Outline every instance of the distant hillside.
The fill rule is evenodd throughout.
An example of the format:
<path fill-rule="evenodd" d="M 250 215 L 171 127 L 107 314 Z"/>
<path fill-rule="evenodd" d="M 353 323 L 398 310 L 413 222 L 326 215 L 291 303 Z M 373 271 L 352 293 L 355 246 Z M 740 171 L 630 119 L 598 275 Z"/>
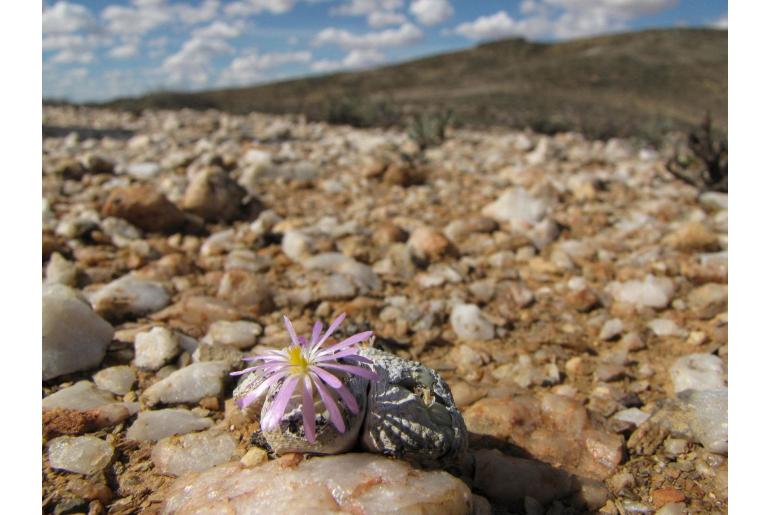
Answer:
<path fill-rule="evenodd" d="M 452 110 L 455 125 L 527 127 L 543 132 L 578 129 L 593 137 L 637 136 L 655 140 L 662 131 L 688 128 L 700 122 L 709 110 L 717 127 L 727 129 L 728 31 L 705 29 L 669 29 L 610 35 L 550 44 L 529 42 L 521 39 L 502 40 L 459 51 L 365 71 L 343 73 L 279 82 L 258 86 L 193 93 L 156 93 L 136 98 L 119 99 L 102 105 L 134 111 L 149 108 L 214 108 L 234 112 L 302 113 L 310 118 L 360 125 L 405 124 L 411 114 Z"/>

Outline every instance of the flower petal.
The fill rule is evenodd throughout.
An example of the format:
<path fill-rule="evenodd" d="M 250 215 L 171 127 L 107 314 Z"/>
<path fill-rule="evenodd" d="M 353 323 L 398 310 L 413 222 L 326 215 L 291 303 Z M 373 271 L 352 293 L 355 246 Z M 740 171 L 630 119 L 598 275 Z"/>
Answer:
<path fill-rule="evenodd" d="M 330 355 L 326 355 L 314 358 L 313 361 L 316 362 L 321 362 L 335 360 L 352 356 L 356 356 L 360 349 L 354 348 L 348 348 L 350 349 L 345 349 Z"/>
<path fill-rule="evenodd" d="M 311 337 L 311 346 L 313 346 L 317 343 L 321 334 L 322 328 L 323 330 L 323 325 L 320 321 L 316 321 L 313 327 Z"/>
<path fill-rule="evenodd" d="M 309 344 L 308 343 L 307 339 L 303 336 L 298 336 L 298 338 L 301 347 L 305 347 Z"/>
<path fill-rule="evenodd" d="M 343 313 L 337 317 L 330 325 L 323 337 L 319 340 L 313 348 L 314 351 L 319 348 L 326 339 L 332 335 L 341 324 L 345 318 L 347 314 Z"/>
<path fill-rule="evenodd" d="M 323 369 L 318 366 L 310 366 L 310 370 L 315 373 L 326 383 L 333 388 L 336 389 L 343 385 L 342 383 L 337 377 Z"/>
<path fill-rule="evenodd" d="M 368 379 L 375 380 L 379 378 L 378 374 L 372 371 L 365 368 L 352 365 L 336 364 L 330 364 L 325 363 L 317 365 L 326 368 L 344 371 L 345 372 L 363 377 Z"/>
<path fill-rule="evenodd" d="M 302 389 L 303 397 L 302 407 L 303 423 L 306 437 L 310 443 L 314 443 L 316 439 L 315 428 L 315 410 L 313 398 L 313 392 L 312 381 L 309 376 L 305 376 L 304 380 L 304 384 Z"/>
<path fill-rule="evenodd" d="M 323 356 L 328 355 L 337 351 L 356 344 L 360 342 L 368 339 L 373 333 L 372 331 L 367 331 L 365 332 L 359 333 L 348 338 L 347 338 L 341 342 L 329 347 L 322 350 L 318 353 L 319 356 Z"/>
<path fill-rule="evenodd" d="M 278 425 L 285 411 L 287 405 L 294 392 L 295 388 L 300 377 L 298 376 L 289 376 L 284 382 L 275 398 L 273 399 L 264 419 L 262 420 L 261 424 L 262 430 L 269 431 L 275 429 Z"/>
<path fill-rule="evenodd" d="M 344 384 L 336 390 L 347 407 L 353 414 L 357 414 L 359 411 L 359 409 L 355 398 L 348 388 Z"/>
<path fill-rule="evenodd" d="M 298 339 L 294 328 L 291 322 L 288 317 L 284 315 L 283 318 L 285 326 L 289 334 L 292 341 L 295 345 L 299 346 L 300 344 Z"/>
<path fill-rule="evenodd" d="M 329 412 L 333 424 L 337 430 L 342 434 L 345 430 L 345 425 L 338 407 L 335 401 L 320 381 L 315 383 L 323 402 Z"/>
<path fill-rule="evenodd" d="M 241 408 L 245 408 L 253 402 L 263 394 L 272 384 L 286 376 L 281 374 L 275 374 L 265 379 L 256 389 L 252 391 L 241 399 Z"/>
<path fill-rule="evenodd" d="M 354 361 L 368 364 L 373 365 L 373 361 L 366 357 L 356 354 L 355 355 L 347 356 L 343 356 L 346 361 Z"/>

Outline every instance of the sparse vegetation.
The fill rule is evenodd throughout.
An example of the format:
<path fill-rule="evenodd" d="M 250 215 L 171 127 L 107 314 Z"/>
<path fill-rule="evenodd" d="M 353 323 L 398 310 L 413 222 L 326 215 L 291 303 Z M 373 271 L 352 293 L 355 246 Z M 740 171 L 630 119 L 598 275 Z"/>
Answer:
<path fill-rule="evenodd" d="M 667 170 L 677 178 L 701 190 L 728 192 L 728 146 L 726 137 L 713 128 L 710 114 L 707 114 L 699 128 L 689 133 L 686 149 L 679 148 L 666 164 Z"/>
<path fill-rule="evenodd" d="M 453 110 L 453 126 L 478 128 L 496 126 L 533 129 L 547 133 L 575 130 L 591 138 L 637 137 L 656 144 L 665 130 L 689 131 L 699 123 L 705 111 L 711 111 L 714 127 L 727 128 L 727 31 L 707 29 L 665 29 L 603 36 L 550 44 L 514 39 L 498 41 L 459 51 L 366 71 L 339 73 L 242 88 L 194 93 L 161 93 L 112 101 L 104 106 L 139 111 L 149 108 L 214 108 L 235 113 L 256 111 L 279 114 L 300 113 L 311 119 L 362 126 L 408 125 L 408 114 L 428 113 L 449 108 Z"/>
<path fill-rule="evenodd" d="M 429 147 L 440 145 L 446 138 L 446 131 L 452 119 L 453 114 L 451 110 L 446 110 L 435 113 L 420 113 L 412 116 L 407 128 L 407 132 L 410 138 L 423 150 Z"/>

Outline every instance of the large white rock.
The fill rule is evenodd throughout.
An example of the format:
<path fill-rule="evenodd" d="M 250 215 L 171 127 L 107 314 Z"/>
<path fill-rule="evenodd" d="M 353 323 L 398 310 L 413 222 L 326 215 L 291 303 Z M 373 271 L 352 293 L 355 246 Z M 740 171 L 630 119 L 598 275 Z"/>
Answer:
<path fill-rule="evenodd" d="M 114 332 L 112 326 L 95 313 L 77 292 L 59 284 L 44 288 L 42 299 L 42 380 L 52 379 L 61 375 L 88 369 L 98 366 L 104 357 Z"/>
<path fill-rule="evenodd" d="M 75 264 L 69 261 L 56 251 L 51 256 L 48 264 L 46 268 L 46 284 L 62 284 L 68 286 L 75 286 L 77 275 L 77 268 Z"/>
<path fill-rule="evenodd" d="M 680 395 L 683 401 L 687 403 L 690 411 L 689 425 L 694 437 L 710 452 L 722 454 L 728 454 L 728 388 L 718 388 L 716 389 L 690 390 Z"/>
<path fill-rule="evenodd" d="M 473 304 L 456 304 L 453 308 L 450 317 L 450 321 L 452 328 L 459 338 L 465 340 L 489 340 L 494 338 L 494 325 L 483 317 L 482 313 L 479 307 Z"/>
<path fill-rule="evenodd" d="M 706 390 L 719 389 L 725 386 L 725 375 L 724 364 L 718 356 L 702 353 L 696 353 L 683 356 L 676 360 L 669 371 L 674 387 L 674 391 L 678 393 L 688 390 Z"/>
<path fill-rule="evenodd" d="M 189 472 L 200 472 L 235 458 L 236 443 L 233 437 L 224 432 L 212 429 L 207 431 L 163 438 L 153 449 L 151 458 L 158 472 L 168 475 L 179 476 Z"/>
<path fill-rule="evenodd" d="M 135 356 L 134 363 L 137 367 L 150 370 L 157 370 L 173 359 L 179 353 L 180 349 L 179 337 L 164 327 L 154 327 L 149 331 L 140 333 L 136 335 L 134 343 L 135 351 Z"/>
<path fill-rule="evenodd" d="M 191 364 L 172 373 L 167 377 L 147 388 L 143 395 L 149 405 L 153 405 L 161 402 L 169 404 L 178 403 L 196 403 L 205 397 L 218 396 L 223 392 L 223 381 L 230 369 L 228 363 L 224 361 L 205 361 Z"/>
<path fill-rule="evenodd" d="M 126 438 L 130 440 L 149 441 L 157 441 L 170 436 L 208 429 L 213 425 L 212 420 L 198 415 L 186 409 L 164 409 L 160 410 L 140 412 L 136 420 L 127 431 Z"/>
<path fill-rule="evenodd" d="M 129 316 L 141 316 L 158 311 L 169 304 L 170 298 L 164 287 L 160 283 L 140 278 L 130 274 L 122 277 L 106 285 L 93 294 L 90 298 L 93 308 L 100 314 L 107 317 L 118 318 Z"/>
<path fill-rule="evenodd" d="M 633 280 L 624 282 L 613 281 L 607 287 L 608 292 L 613 296 L 616 301 L 640 307 L 665 308 L 671 300 L 674 290 L 673 282 L 668 277 L 656 277 L 652 275 L 647 275 L 644 281 Z"/>
<path fill-rule="evenodd" d="M 114 398 L 109 392 L 97 389 L 93 383 L 84 380 L 78 382 L 71 386 L 60 390 L 46 397 L 42 401 L 42 409 L 57 408 L 62 408 L 80 410 L 85 410 L 116 402 Z"/>
<path fill-rule="evenodd" d="M 417 470 L 404 462 L 372 454 L 350 453 L 336 456 L 320 457 L 289 464 L 276 460 L 251 468 L 245 468 L 238 462 L 222 465 L 196 475 L 189 475 L 179 479 L 164 493 L 165 502 L 160 513 L 228 513 L 237 515 L 255 513 L 280 513 L 285 515 L 315 513 L 362 513 L 371 514 L 400 513 L 430 515 L 467 515 L 472 511 L 472 495 L 465 483 L 446 472 Z"/>
<path fill-rule="evenodd" d="M 110 463 L 114 450 L 111 444 L 94 436 L 81 436 L 75 437 L 63 436 L 51 440 L 48 445 L 48 452 L 49 462 L 52 468 L 89 475 L 100 471 Z"/>

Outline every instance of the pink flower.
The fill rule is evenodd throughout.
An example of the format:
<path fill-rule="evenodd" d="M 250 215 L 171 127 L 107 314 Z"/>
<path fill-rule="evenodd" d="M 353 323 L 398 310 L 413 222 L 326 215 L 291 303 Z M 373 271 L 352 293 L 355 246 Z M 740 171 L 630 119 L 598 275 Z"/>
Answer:
<path fill-rule="evenodd" d="M 345 317 L 344 313 L 335 319 L 322 337 L 323 324 L 318 320 L 314 326 L 309 344 L 306 338 L 297 336 L 293 326 L 285 315 L 284 322 L 292 343 L 284 349 L 268 351 L 264 354 L 243 359 L 246 361 L 261 361 L 261 363 L 230 375 L 239 375 L 254 371 L 262 372 L 262 381 L 257 388 L 240 400 L 240 407 L 244 408 L 268 391 L 273 384 L 283 382 L 261 421 L 262 431 L 270 431 L 277 428 L 289 402 L 297 387 L 301 388 L 302 398 L 301 407 L 305 434 L 309 442 L 315 442 L 315 423 L 314 390 L 317 390 L 335 428 L 341 433 L 345 431 L 345 425 L 335 395 L 326 388 L 331 388 L 353 414 L 358 414 L 359 408 L 353 395 L 338 376 L 346 374 L 356 375 L 369 379 L 377 379 L 377 374 L 366 368 L 346 363 L 348 361 L 371 364 L 370 360 L 358 354 L 357 344 L 368 339 L 372 335 L 372 331 L 361 332 L 331 346 L 322 345 L 341 324 Z"/>

